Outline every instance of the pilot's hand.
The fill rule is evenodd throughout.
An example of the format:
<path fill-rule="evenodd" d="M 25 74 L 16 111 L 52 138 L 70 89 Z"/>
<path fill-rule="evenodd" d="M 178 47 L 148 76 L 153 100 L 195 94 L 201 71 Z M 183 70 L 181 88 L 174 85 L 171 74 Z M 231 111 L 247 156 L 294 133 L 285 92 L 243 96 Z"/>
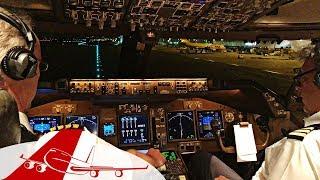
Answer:
<path fill-rule="evenodd" d="M 215 180 L 229 180 L 229 179 L 225 177 L 220 175 L 221 176 L 216 177 Z"/>
<path fill-rule="evenodd" d="M 151 148 L 151 150 L 150 148 L 146 154 L 144 154 L 139 152 L 134 149 L 130 149 L 126 151 L 137 156 L 141 158 L 146 161 L 152 165 L 157 168 L 163 165 L 166 161 L 165 159 L 160 152 L 161 151 Z"/>
<path fill-rule="evenodd" d="M 156 165 L 155 163 L 156 167 L 159 167 L 163 165 L 164 163 L 165 165 L 166 160 L 165 158 L 158 149 L 150 148 L 147 153 L 148 156 L 152 157 L 155 161 Z"/>

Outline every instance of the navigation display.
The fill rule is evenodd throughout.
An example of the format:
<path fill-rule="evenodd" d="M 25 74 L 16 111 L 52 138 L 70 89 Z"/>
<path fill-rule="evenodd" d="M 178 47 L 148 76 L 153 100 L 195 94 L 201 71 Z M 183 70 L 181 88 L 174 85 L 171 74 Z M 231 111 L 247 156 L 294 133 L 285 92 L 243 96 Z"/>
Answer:
<path fill-rule="evenodd" d="M 92 133 L 96 135 L 98 135 L 98 117 L 94 115 L 76 115 L 74 116 L 66 116 L 66 124 L 79 124 L 81 126 L 85 127 Z"/>
<path fill-rule="evenodd" d="M 119 116 L 119 124 L 118 122 L 119 130 L 119 136 L 120 134 L 119 144 L 123 146 L 129 145 L 133 145 L 137 144 L 141 145 L 142 144 L 146 144 L 150 143 L 149 136 L 148 118 L 147 115 L 139 114 L 131 114 L 129 115 L 123 115 Z"/>
<path fill-rule="evenodd" d="M 29 118 L 29 122 L 35 133 L 42 133 L 40 134 L 46 133 L 50 131 L 50 128 L 57 126 L 61 124 L 61 116 L 34 116 L 32 117 L 27 117 Z"/>
<path fill-rule="evenodd" d="M 195 133 L 195 127 L 194 120 L 193 111 L 178 111 L 176 112 L 168 112 L 167 115 L 168 138 L 169 141 L 174 141 L 189 140 L 194 139 L 196 138 Z"/>
<path fill-rule="evenodd" d="M 104 136 L 107 137 L 116 135 L 115 132 L 115 124 L 113 123 L 105 123 L 103 127 Z"/>
<path fill-rule="evenodd" d="M 214 138 L 214 135 L 212 131 L 212 125 L 216 127 L 216 129 L 221 129 L 223 128 L 222 117 L 221 111 L 198 111 L 198 120 L 199 134 L 199 138 L 207 139 L 211 139 Z"/>

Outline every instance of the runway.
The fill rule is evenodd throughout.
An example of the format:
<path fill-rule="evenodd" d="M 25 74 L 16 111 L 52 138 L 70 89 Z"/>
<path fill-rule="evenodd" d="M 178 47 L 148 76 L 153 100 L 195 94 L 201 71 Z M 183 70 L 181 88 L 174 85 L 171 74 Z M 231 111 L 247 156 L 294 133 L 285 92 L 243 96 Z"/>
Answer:
<path fill-rule="evenodd" d="M 302 67 L 303 61 L 295 60 L 285 60 L 284 57 L 268 57 L 253 55 L 245 55 L 244 59 L 238 59 L 236 53 L 223 53 L 217 52 L 209 54 L 179 54 L 173 49 L 160 49 L 156 48 L 152 52 L 149 58 L 149 63 L 147 67 L 148 71 L 147 74 L 158 77 L 207 77 L 211 79 L 226 80 L 254 80 L 266 87 L 271 89 L 280 94 L 285 95 L 291 85 L 293 76 L 295 75 L 294 69 Z"/>

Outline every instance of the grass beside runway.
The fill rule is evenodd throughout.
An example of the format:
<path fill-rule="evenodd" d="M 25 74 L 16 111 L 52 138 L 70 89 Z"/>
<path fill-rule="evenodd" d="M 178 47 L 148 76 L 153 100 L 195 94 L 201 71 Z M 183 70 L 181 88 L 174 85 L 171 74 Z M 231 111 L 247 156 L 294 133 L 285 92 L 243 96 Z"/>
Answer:
<path fill-rule="evenodd" d="M 180 51 L 174 48 L 168 48 L 158 47 L 153 49 L 155 51 L 162 52 L 168 54 L 177 54 L 181 56 L 189 57 L 199 59 L 211 61 L 224 63 L 232 65 L 236 65 L 267 71 L 276 73 L 292 75 L 294 74 L 293 69 L 302 67 L 303 61 L 297 60 L 289 60 L 287 55 L 283 57 L 277 56 L 264 56 L 249 54 L 242 54 L 244 59 L 238 59 L 238 53 L 230 52 L 227 53 L 217 52 L 205 54 L 183 54 L 178 52 Z"/>

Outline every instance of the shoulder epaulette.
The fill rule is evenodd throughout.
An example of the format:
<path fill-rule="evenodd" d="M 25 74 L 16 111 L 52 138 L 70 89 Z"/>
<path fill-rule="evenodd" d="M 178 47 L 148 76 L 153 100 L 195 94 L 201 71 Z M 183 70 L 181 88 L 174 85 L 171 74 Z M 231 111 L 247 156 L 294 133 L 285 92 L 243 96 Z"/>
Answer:
<path fill-rule="evenodd" d="M 291 139 L 295 139 L 298 140 L 303 141 L 304 137 L 308 135 L 311 132 L 317 128 L 314 127 L 304 127 L 306 128 L 302 128 L 294 131 L 288 134 L 287 138 Z"/>
<path fill-rule="evenodd" d="M 63 129 L 76 129 L 83 128 L 78 124 L 68 124 L 66 125 L 61 125 L 51 128 L 50 129 L 51 133 L 53 131 L 59 131 Z"/>

